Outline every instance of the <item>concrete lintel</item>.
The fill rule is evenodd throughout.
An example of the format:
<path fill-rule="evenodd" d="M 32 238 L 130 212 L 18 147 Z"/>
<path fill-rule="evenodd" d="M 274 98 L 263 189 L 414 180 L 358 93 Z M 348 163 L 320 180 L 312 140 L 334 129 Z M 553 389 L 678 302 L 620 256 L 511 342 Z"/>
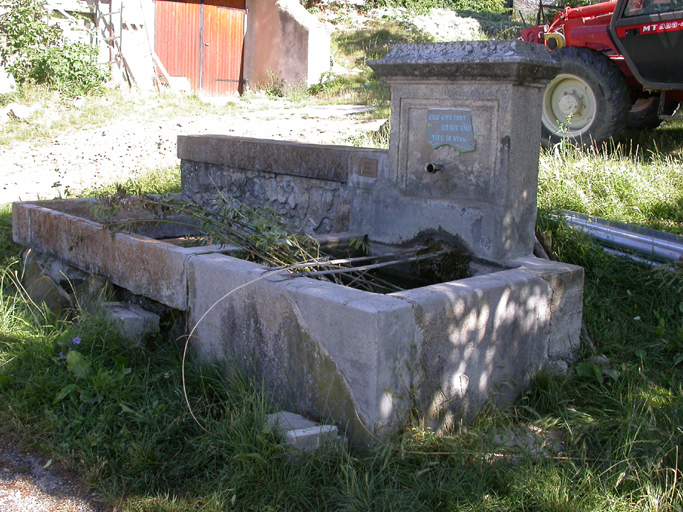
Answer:
<path fill-rule="evenodd" d="M 339 438 L 338 428 L 333 425 L 317 425 L 309 428 L 290 430 L 285 433 L 285 440 L 288 445 L 304 452 L 310 452 L 324 447 L 328 443 L 338 442 Z"/>
<path fill-rule="evenodd" d="M 107 302 L 102 304 L 102 308 L 106 316 L 120 333 L 124 337 L 135 343 L 140 343 L 147 337 L 155 333 L 159 329 L 160 317 L 156 314 L 148 311 L 135 304 L 119 302 Z"/>
<path fill-rule="evenodd" d="M 277 413 L 268 415 L 266 419 L 267 424 L 274 428 L 279 436 L 282 438 L 289 447 L 304 453 L 309 453 L 322 448 L 331 448 L 337 444 L 342 443 L 343 439 L 339 435 L 338 428 L 333 425 L 321 425 L 311 421 L 300 415 L 289 412 L 282 411 Z"/>

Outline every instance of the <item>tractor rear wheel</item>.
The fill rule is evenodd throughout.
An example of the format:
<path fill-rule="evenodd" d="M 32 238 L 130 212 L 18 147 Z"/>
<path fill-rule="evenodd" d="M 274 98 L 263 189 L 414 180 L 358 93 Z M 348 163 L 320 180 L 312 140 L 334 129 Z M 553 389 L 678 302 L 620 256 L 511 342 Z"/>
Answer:
<path fill-rule="evenodd" d="M 545 146 L 565 140 L 580 144 L 598 143 L 617 135 L 625 128 L 629 118 L 629 111 L 631 107 L 628 89 L 622 73 L 609 58 L 598 52 L 587 48 L 568 47 L 551 52 L 551 56 L 561 67 L 559 74 L 547 85 L 543 97 L 542 126 L 542 140 Z"/>

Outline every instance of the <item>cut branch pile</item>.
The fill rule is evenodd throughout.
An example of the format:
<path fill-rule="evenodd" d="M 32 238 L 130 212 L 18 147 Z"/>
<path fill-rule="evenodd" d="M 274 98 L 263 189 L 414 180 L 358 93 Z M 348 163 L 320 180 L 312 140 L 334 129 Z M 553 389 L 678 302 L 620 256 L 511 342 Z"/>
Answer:
<path fill-rule="evenodd" d="M 103 225 L 110 231 L 132 231 L 141 223 L 171 223 L 188 227 L 188 230 L 201 230 L 203 243 L 235 246 L 246 253 L 243 258 L 288 272 L 293 277 L 304 276 L 327 280 L 342 285 L 380 293 L 390 293 L 406 289 L 374 272 L 389 267 L 417 265 L 417 273 L 421 274 L 425 261 L 431 261 L 427 268 L 442 267 L 442 262 L 456 257 L 462 260 L 464 254 L 461 250 L 447 247 L 439 243 L 402 249 L 383 254 L 354 256 L 343 258 L 335 258 L 322 252 L 318 242 L 308 234 L 295 233 L 287 228 L 282 218 L 273 210 L 267 207 L 259 209 L 250 208 L 227 196 L 220 195 L 208 206 L 177 196 L 128 196 L 122 194 L 104 199 L 97 205 L 97 217 L 111 219 L 120 218 L 120 211 L 145 210 L 152 213 L 152 218 L 132 218 L 124 220 L 104 220 Z M 352 245 L 363 252 L 367 247 L 361 242 L 352 240 Z"/>

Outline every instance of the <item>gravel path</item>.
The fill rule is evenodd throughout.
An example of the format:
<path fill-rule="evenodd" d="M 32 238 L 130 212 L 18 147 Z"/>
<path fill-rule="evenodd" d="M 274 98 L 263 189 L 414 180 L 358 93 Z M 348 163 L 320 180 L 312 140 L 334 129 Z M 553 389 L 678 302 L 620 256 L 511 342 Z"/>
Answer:
<path fill-rule="evenodd" d="M 53 463 L 35 454 L 21 452 L 12 445 L 0 441 L 0 504 L 0 511 L 5 512 L 110 512 L 113 508 L 100 503 L 93 494 L 88 493 L 75 477 Z"/>
<path fill-rule="evenodd" d="M 279 108 L 208 117 L 187 117 L 144 122 L 131 119 L 122 119 L 104 126 L 61 135 L 51 140 L 38 143 L 21 142 L 8 147 L 0 147 L 0 204 L 22 200 L 51 199 L 58 196 L 64 197 L 90 187 L 121 181 L 138 176 L 149 170 L 177 165 L 176 140 L 178 135 L 208 133 L 295 141 L 320 144 L 342 144 L 351 136 L 364 131 L 378 129 L 382 121 L 361 121 L 355 114 L 365 107 L 349 106 L 318 106 L 292 109 Z"/>

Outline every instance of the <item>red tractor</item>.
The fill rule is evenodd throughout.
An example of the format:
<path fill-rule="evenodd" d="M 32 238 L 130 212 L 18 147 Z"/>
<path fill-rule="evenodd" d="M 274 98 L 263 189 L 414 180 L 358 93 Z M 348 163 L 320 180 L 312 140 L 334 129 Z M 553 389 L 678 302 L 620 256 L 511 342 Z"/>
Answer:
<path fill-rule="evenodd" d="M 562 69 L 546 88 L 543 100 L 542 131 L 545 145 L 567 138 L 577 142 L 603 141 L 618 134 L 626 127 L 655 127 L 664 120 L 683 119 L 676 110 L 679 102 L 683 101 L 683 0 L 619 0 L 575 8 L 570 7 L 556 13 L 552 23 L 524 29 L 521 36 L 523 40 L 545 45 Z"/>

